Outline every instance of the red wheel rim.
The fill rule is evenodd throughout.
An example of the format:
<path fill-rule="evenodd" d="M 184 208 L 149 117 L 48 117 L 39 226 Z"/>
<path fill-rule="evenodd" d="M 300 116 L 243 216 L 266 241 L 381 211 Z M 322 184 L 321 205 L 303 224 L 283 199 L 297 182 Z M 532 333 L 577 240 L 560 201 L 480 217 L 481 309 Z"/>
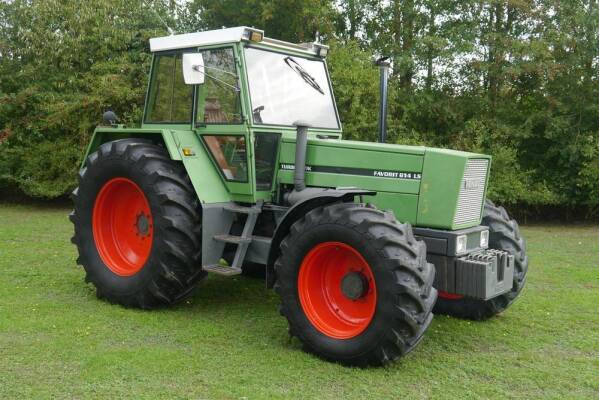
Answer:
<path fill-rule="evenodd" d="M 99 255 L 106 266 L 114 273 L 121 276 L 132 276 L 142 269 L 148 258 L 152 247 L 153 231 L 153 222 L 149 204 L 141 188 L 131 180 L 124 178 L 114 178 L 106 183 L 101 189 L 95 201 L 92 218 L 94 239 Z"/>
<path fill-rule="evenodd" d="M 439 290 L 438 293 L 438 297 L 449 300 L 454 300 L 461 299 L 465 296 L 462 295 L 451 293 Z"/>
<path fill-rule="evenodd" d="M 301 305 L 307 317 L 317 330 L 330 337 L 340 339 L 347 339 L 357 336 L 367 328 L 372 320 L 375 312 L 377 295 L 375 282 L 373 273 L 369 265 L 359 252 L 349 245 L 339 242 L 324 242 L 312 248 L 304 258 L 300 267 L 298 279 L 298 292 Z M 363 283 L 359 298 L 350 298 L 342 288 L 342 282 L 349 274 L 353 277 L 359 276 Z"/>

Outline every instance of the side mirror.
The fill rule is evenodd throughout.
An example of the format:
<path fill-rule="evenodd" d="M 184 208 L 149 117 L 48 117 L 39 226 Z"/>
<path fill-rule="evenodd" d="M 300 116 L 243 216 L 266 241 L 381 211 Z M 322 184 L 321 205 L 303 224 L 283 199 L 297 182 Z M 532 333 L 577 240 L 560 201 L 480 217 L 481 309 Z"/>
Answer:
<path fill-rule="evenodd" d="M 184 79 L 185 84 L 192 85 L 203 84 L 205 79 L 205 71 L 203 57 L 201 53 L 187 53 L 183 55 L 182 64 Z"/>

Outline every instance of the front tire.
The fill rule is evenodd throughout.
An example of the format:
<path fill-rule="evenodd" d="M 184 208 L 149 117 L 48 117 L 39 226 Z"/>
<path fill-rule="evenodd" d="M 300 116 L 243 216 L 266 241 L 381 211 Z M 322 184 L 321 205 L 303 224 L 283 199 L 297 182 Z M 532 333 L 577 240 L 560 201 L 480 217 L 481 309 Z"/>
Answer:
<path fill-rule="evenodd" d="M 488 300 L 473 299 L 450 294 L 440 293 L 434 312 L 438 314 L 445 314 L 461 318 L 476 320 L 484 320 L 492 317 L 506 310 L 516 299 L 520 294 L 525 284 L 528 267 L 528 259 L 525 240 L 521 235 L 517 222 L 510 218 L 504 207 L 497 207 L 491 200 L 486 200 L 482 225 L 488 226 L 490 231 L 489 248 L 503 250 L 514 256 L 514 273 L 512 290 L 504 294 Z"/>
<path fill-rule="evenodd" d="M 83 266 L 86 272 L 86 281 L 96 286 L 97 297 L 129 307 L 149 308 L 176 303 L 190 294 L 198 281 L 207 274 L 201 269 L 201 209 L 185 170 L 181 164 L 171 159 L 165 149 L 142 139 L 124 139 L 106 143 L 88 157 L 79 174 L 79 186 L 73 193 L 74 210 L 70 217 L 76 230 L 72 240 L 79 252 L 77 262 Z"/>
<path fill-rule="evenodd" d="M 349 365 L 365 366 L 386 364 L 410 352 L 421 340 L 433 317 L 431 312 L 438 293 L 432 286 L 434 275 L 434 266 L 426 262 L 426 245 L 415 239 L 409 225 L 397 223 L 392 213 L 355 203 L 339 203 L 314 209 L 292 225 L 290 232 L 280 244 L 280 255 L 275 263 L 276 277 L 275 290 L 281 298 L 281 314 L 287 318 L 291 334 L 299 338 L 305 350 L 327 359 Z"/>

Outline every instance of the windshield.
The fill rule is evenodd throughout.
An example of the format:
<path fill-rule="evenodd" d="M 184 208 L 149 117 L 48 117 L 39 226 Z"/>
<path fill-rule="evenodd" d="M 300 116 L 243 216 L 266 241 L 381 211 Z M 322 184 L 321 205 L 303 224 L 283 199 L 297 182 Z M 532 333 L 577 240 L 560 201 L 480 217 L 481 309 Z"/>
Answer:
<path fill-rule="evenodd" d="M 245 48 L 245 54 L 252 107 L 252 112 L 254 123 L 285 125 L 289 126 L 298 121 L 309 123 L 312 127 L 335 129 L 339 128 L 337 117 L 325 65 L 322 60 L 310 59 L 251 48 Z"/>

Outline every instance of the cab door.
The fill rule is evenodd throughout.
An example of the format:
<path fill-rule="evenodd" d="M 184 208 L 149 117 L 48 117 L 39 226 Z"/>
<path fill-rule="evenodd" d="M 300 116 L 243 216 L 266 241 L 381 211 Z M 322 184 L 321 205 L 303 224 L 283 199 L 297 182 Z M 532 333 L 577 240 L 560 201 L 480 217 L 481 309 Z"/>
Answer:
<path fill-rule="evenodd" d="M 258 129 L 253 132 L 254 150 L 255 190 L 256 190 L 255 198 L 267 201 L 272 200 L 275 190 L 274 182 L 280 144 L 281 133 L 274 131 L 266 131 L 263 129 Z"/>
<path fill-rule="evenodd" d="M 241 97 L 241 86 L 236 49 L 232 46 L 199 50 L 203 56 L 205 76 L 204 83 L 196 86 L 194 97 L 194 124 L 196 133 L 200 136 L 202 143 L 207 150 L 234 200 L 244 202 L 254 202 L 253 167 L 251 162 L 253 149 L 252 142 L 247 125 L 243 116 Z"/>

